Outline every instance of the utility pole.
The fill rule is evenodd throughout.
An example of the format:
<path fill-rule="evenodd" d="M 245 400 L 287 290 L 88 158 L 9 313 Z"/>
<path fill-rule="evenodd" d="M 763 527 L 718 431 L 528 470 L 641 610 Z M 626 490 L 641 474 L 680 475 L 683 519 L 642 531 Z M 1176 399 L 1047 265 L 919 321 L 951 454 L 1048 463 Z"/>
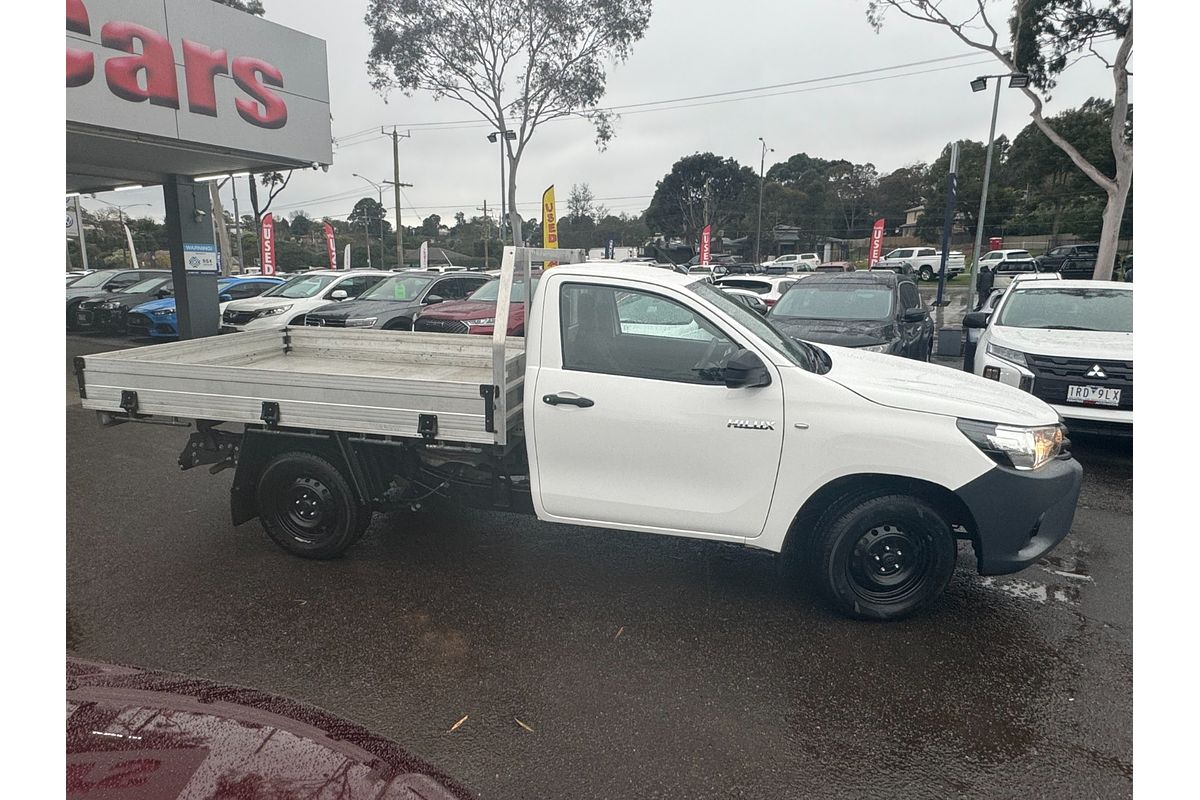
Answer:
<path fill-rule="evenodd" d="M 75 215 L 78 227 L 78 241 L 80 248 L 82 260 L 82 267 L 85 271 L 89 269 L 89 265 L 87 251 L 86 239 L 81 208 L 78 193 L 74 197 Z"/>
<path fill-rule="evenodd" d="M 400 179 L 399 160 L 398 156 L 399 152 L 398 148 L 399 138 L 411 138 L 411 132 L 407 132 L 403 135 L 399 134 L 397 129 L 394 125 L 391 135 L 393 146 L 393 180 L 384 182 L 393 184 L 396 213 L 396 240 L 398 267 L 403 269 L 404 263 L 403 226 L 401 212 L 401 186 L 411 186 L 411 184 L 401 184 Z M 382 127 L 380 132 L 384 135 L 388 135 Z"/>
<path fill-rule="evenodd" d="M 957 187 L 957 169 L 959 154 L 959 144 L 956 140 L 951 145 L 949 168 L 947 180 L 946 205 L 945 209 L 941 248 L 941 255 L 937 295 L 934 305 L 939 308 L 949 303 L 944 298 L 947 265 L 952 228 L 955 216 L 955 207 Z"/>
<path fill-rule="evenodd" d="M 761 263 L 761 233 L 762 213 L 765 184 L 765 155 L 767 151 L 774 152 L 774 148 L 767 148 L 765 141 L 762 137 L 758 137 L 762 145 L 762 149 L 760 163 L 760 189 L 758 207 L 755 252 L 755 265 Z"/>
<path fill-rule="evenodd" d="M 488 213 L 486 198 L 485 197 L 482 208 L 475 209 L 482 211 L 487 222 L 487 227 L 485 233 L 484 245 L 485 253 L 485 265 L 490 266 L 489 250 L 490 228 L 490 216 Z"/>

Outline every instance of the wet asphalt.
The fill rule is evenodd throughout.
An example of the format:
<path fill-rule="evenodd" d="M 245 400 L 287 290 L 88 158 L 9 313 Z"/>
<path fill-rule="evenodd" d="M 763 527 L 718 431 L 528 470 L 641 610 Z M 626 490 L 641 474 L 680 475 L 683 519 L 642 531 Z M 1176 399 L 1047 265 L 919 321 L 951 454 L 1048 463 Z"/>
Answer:
<path fill-rule="evenodd" d="M 1076 439 L 1074 450 L 1086 468 L 1084 489 L 1072 533 L 1048 559 L 1012 577 L 980 578 L 967 549 L 946 595 L 923 614 L 896 625 L 853 622 L 834 616 L 778 577 L 770 554 L 715 543 L 543 524 L 526 517 L 449 508 L 379 515 L 361 542 L 338 562 L 309 562 L 275 549 L 255 522 L 234 529 L 228 518 L 230 472 L 179 471 L 175 462 L 188 431 L 144 424 L 103 429 L 79 406 L 70 357 L 127 345 L 122 340 L 72 335 L 67 342 L 68 652 L 83 657 L 169 670 L 288 695 L 317 705 L 398 741 L 487 798 L 1103 798 L 1132 794 L 1131 721 L 1132 624 L 1132 451 L 1128 444 Z"/>

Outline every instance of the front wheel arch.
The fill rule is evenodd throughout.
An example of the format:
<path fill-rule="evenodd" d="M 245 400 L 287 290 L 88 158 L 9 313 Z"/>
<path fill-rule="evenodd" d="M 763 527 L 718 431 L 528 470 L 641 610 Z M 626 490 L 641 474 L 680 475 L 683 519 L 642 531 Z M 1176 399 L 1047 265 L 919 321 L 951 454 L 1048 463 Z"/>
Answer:
<path fill-rule="evenodd" d="M 969 508 L 953 491 L 939 484 L 911 477 L 887 474 L 864 473 L 839 477 L 827 483 L 811 495 L 798 511 L 784 539 L 781 551 L 782 562 L 790 565 L 804 563 L 811 554 L 812 535 L 820 518 L 830 507 L 843 502 L 853 496 L 867 497 L 891 494 L 906 494 L 928 502 L 955 527 L 959 537 L 970 539 L 979 558 L 978 526 Z"/>

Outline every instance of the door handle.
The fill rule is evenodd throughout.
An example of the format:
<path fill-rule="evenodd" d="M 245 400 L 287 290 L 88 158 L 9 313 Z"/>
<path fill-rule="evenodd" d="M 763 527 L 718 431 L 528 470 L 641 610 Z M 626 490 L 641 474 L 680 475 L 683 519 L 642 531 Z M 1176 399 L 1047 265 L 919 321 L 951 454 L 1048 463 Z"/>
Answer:
<path fill-rule="evenodd" d="M 569 397 L 556 394 L 549 394 L 542 397 L 544 403 L 554 406 L 559 405 L 572 405 L 583 408 L 593 407 L 594 403 L 591 399 L 580 397 Z"/>

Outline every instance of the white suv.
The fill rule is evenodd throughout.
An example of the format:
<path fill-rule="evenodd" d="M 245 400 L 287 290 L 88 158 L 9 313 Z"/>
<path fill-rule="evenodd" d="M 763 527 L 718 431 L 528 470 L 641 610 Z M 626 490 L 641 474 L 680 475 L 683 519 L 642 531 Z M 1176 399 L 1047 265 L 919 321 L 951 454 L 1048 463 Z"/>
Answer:
<path fill-rule="evenodd" d="M 963 318 L 968 328 L 984 328 L 974 359 L 974 374 L 1026 390 L 1051 405 L 1073 430 L 1132 435 L 1133 393 L 1132 285 L 1117 282 L 1082 280 L 1023 280 L 1013 283 L 1000 300 L 994 313 L 976 312 Z"/>
<path fill-rule="evenodd" d="M 308 312 L 326 304 L 356 297 L 382 280 L 396 274 L 392 272 L 376 270 L 314 270 L 297 276 L 257 297 L 229 302 L 222 313 L 220 332 L 227 333 L 304 325 L 304 318 Z"/>
<path fill-rule="evenodd" d="M 815 253 L 797 253 L 782 255 L 764 262 L 759 266 L 770 267 L 792 267 L 796 271 L 811 271 L 821 263 L 819 255 Z"/>

